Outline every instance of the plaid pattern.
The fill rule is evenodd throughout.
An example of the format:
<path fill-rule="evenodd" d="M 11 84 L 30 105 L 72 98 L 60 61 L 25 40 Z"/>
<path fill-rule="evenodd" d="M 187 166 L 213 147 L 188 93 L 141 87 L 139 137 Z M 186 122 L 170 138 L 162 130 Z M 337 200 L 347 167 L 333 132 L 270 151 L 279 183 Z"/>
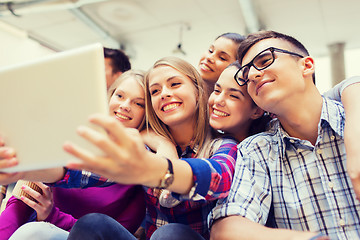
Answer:
<path fill-rule="evenodd" d="M 310 142 L 290 137 L 281 127 L 276 119 L 270 130 L 252 137 L 242 142 L 239 146 L 234 181 L 228 198 L 215 207 L 209 215 L 209 224 L 221 217 L 232 215 L 240 215 L 264 225 L 270 220 L 275 223 L 275 227 L 305 231 L 320 232 L 329 236 L 333 239 L 360 239 L 360 203 L 356 199 L 351 182 L 346 171 L 346 155 L 343 137 L 345 115 L 341 104 L 324 98 L 321 119 L 318 129 L 318 137 L 314 147 Z M 270 217 L 269 212 L 271 205 L 274 209 L 274 216 Z"/>
<path fill-rule="evenodd" d="M 114 182 L 112 182 L 106 178 L 100 176 L 88 171 L 82 170 L 84 171 L 74 170 L 73 170 L 65 168 L 66 170 L 65 174 L 63 178 L 57 182 L 53 183 L 47 185 L 55 187 L 70 188 L 78 188 L 99 187 L 105 187 L 114 184 Z"/>
<path fill-rule="evenodd" d="M 190 197 L 191 200 L 186 200 L 187 196 L 181 196 L 177 194 L 172 195 L 183 200 L 180 204 L 171 208 L 162 207 L 159 203 L 158 197 L 154 195 L 152 189 L 147 188 L 147 213 L 146 220 L 147 238 L 148 240 L 156 229 L 168 223 L 180 223 L 188 225 L 193 229 L 202 235 L 205 239 L 209 239 L 209 232 L 207 226 L 207 217 L 212 208 L 214 207 L 218 198 L 227 196 L 230 189 L 236 157 L 237 143 L 234 139 L 228 138 L 224 138 L 218 150 L 208 159 L 190 158 L 194 156 L 194 152 L 189 146 L 180 156 L 181 158 L 189 163 L 193 170 L 195 186 L 191 192 L 193 192 Z"/>

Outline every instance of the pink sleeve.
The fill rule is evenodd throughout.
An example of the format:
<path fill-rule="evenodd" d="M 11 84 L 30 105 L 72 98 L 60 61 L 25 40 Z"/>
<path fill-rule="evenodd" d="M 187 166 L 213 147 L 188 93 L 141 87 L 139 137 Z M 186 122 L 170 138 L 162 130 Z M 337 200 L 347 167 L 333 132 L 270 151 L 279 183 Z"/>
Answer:
<path fill-rule="evenodd" d="M 67 231 L 70 231 L 72 227 L 75 223 L 78 220 L 71 215 L 63 212 L 62 212 L 56 207 L 54 206 L 51 212 L 48 217 L 43 221 L 48 222 L 49 222 L 53 224 L 58 227 Z"/>
<path fill-rule="evenodd" d="M 8 201 L 6 207 L 0 216 L 0 240 L 7 240 L 19 227 L 28 222 L 31 216 L 34 212 L 35 211 L 20 200 L 12 196 Z"/>

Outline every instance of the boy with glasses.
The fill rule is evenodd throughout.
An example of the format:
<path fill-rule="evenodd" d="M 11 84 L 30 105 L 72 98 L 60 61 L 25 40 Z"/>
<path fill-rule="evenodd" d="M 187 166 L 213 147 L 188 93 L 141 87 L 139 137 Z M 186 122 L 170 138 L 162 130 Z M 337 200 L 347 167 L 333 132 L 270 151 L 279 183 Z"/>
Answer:
<path fill-rule="evenodd" d="M 344 141 L 344 132 L 345 114 L 342 104 L 321 96 L 314 83 L 314 61 L 302 44 L 292 37 L 272 31 L 265 31 L 249 35 L 239 46 L 239 61 L 242 66 L 234 77 L 239 86 L 247 84 L 249 93 L 257 105 L 267 111 L 276 114 L 277 120 L 273 121 L 269 130 L 244 140 L 239 146 L 234 179 L 229 196 L 215 207 L 209 216 L 212 239 L 331 239 L 360 239 L 360 204 L 356 197 L 346 166 L 346 155 Z M 359 84 L 355 84 L 349 91 L 359 90 Z"/>

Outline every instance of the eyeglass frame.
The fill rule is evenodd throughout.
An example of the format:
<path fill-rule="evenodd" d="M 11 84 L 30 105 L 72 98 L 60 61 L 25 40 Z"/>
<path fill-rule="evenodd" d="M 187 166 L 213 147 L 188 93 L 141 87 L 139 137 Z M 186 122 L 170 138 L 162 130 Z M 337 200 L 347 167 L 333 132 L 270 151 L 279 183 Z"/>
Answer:
<path fill-rule="evenodd" d="M 251 66 L 260 71 L 265 69 L 272 65 L 275 61 L 275 57 L 274 52 L 279 52 L 288 54 L 296 56 L 302 58 L 304 58 L 304 56 L 300 55 L 300 54 L 282 49 L 277 48 L 273 47 L 268 47 L 270 48 L 265 49 L 259 53 L 247 64 L 238 69 L 234 76 L 234 80 L 236 81 L 239 86 L 243 86 L 247 84 L 249 81 L 249 79 L 245 79 L 238 77 L 238 75 L 242 69 L 243 70 L 246 67 L 248 67 L 250 71 Z M 270 50 L 272 57 L 273 61 L 268 65 L 262 68 L 260 68 L 256 67 L 253 63 L 255 59 L 266 51 L 268 51 Z"/>

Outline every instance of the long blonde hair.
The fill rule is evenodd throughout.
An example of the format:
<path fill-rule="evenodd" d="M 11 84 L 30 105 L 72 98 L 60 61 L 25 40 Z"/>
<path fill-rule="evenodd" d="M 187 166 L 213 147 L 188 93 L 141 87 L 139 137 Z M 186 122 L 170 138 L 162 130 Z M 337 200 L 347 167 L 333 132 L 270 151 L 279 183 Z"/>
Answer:
<path fill-rule="evenodd" d="M 192 140 L 193 146 L 197 147 L 198 151 L 197 150 L 196 156 L 200 155 L 209 138 L 209 122 L 207 102 L 207 94 L 205 89 L 205 83 L 201 77 L 196 69 L 189 63 L 184 60 L 177 57 L 169 56 L 170 57 L 165 57 L 155 62 L 155 63 L 148 71 L 145 76 L 145 93 L 146 125 L 147 127 L 152 129 L 158 134 L 170 140 L 175 144 L 176 143 L 169 130 L 168 126 L 161 121 L 157 116 L 152 106 L 151 97 L 149 87 L 149 78 L 150 74 L 155 68 L 163 66 L 167 66 L 171 67 L 176 70 L 185 75 L 191 80 L 195 87 L 197 94 L 198 98 L 198 102 L 196 107 L 195 120 L 197 124 L 195 125 L 193 138 Z"/>
<path fill-rule="evenodd" d="M 107 93 L 108 97 L 108 102 L 109 102 L 115 91 L 117 89 L 121 82 L 122 82 L 126 79 L 130 78 L 134 79 L 143 89 L 145 93 L 145 71 L 141 70 L 128 70 L 120 75 L 114 82 L 110 87 Z M 137 129 L 140 131 L 144 129 L 145 127 L 145 116 L 144 116 L 142 121 L 138 127 Z"/>

